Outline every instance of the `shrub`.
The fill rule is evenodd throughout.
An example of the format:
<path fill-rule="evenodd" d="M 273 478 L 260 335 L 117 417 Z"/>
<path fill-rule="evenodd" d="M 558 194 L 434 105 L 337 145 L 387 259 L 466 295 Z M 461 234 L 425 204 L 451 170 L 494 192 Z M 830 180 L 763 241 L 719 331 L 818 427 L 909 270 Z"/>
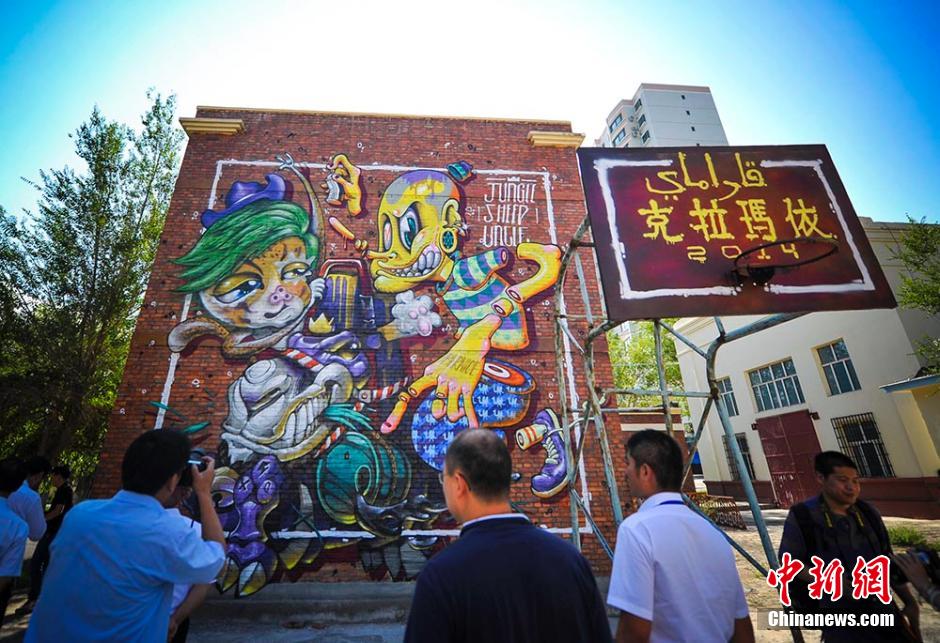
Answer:
<path fill-rule="evenodd" d="M 893 526 L 887 528 L 890 541 L 893 545 L 915 547 L 922 547 L 927 546 L 927 540 L 924 534 L 919 530 L 913 527 L 903 526 Z"/>

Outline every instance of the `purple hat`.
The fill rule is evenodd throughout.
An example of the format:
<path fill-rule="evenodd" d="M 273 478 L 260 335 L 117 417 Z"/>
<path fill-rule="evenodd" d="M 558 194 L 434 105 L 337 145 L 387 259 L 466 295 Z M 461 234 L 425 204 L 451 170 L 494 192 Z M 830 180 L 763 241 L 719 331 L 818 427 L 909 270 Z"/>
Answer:
<path fill-rule="evenodd" d="M 283 200 L 286 193 L 286 183 L 280 175 L 271 173 L 266 175 L 266 183 L 263 187 L 260 182 L 252 182 L 234 181 L 225 198 L 226 209 L 222 211 L 206 210 L 201 214 L 201 222 L 204 228 L 208 228 L 222 218 L 251 203 L 261 199 L 278 200 Z"/>

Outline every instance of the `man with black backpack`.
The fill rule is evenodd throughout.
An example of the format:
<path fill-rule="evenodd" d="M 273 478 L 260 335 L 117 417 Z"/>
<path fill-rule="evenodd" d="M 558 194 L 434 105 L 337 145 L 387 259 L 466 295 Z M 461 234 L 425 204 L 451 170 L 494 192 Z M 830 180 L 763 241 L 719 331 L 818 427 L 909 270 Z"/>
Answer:
<path fill-rule="evenodd" d="M 887 605 L 874 596 L 853 598 L 853 587 L 866 580 L 862 578 L 862 565 L 882 555 L 890 556 L 892 552 L 886 528 L 880 515 L 873 506 L 858 498 L 860 490 L 858 469 L 852 459 L 840 452 L 826 450 L 815 457 L 814 466 L 821 489 L 820 495 L 792 506 L 786 520 L 780 546 L 780 557 L 787 553 L 795 560 L 801 561 L 804 566 L 790 586 L 790 592 L 796 611 L 856 615 L 856 627 L 823 627 L 823 640 L 827 642 L 846 641 L 853 642 L 919 640 L 919 608 L 905 577 L 892 572 L 890 579 L 883 579 L 905 604 L 904 610 L 898 610 L 892 601 Z M 814 555 L 824 562 L 816 571 L 828 569 L 831 562 L 837 560 L 841 563 L 842 598 L 835 600 L 824 594 L 818 599 L 810 598 L 809 588 L 814 579 L 811 571 Z M 860 614 L 895 614 L 893 627 L 861 627 Z"/>

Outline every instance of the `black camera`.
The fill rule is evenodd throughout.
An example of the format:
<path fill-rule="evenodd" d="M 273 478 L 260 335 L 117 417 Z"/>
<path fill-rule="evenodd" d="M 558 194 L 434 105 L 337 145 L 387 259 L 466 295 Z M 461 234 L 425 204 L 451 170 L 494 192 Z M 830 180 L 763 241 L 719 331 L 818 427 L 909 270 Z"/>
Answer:
<path fill-rule="evenodd" d="M 914 548 L 914 554 L 924 567 L 927 574 L 931 581 L 934 585 L 940 585 L 940 558 L 935 550 L 921 547 Z"/>
<path fill-rule="evenodd" d="M 193 481 L 191 466 L 195 466 L 201 472 L 206 470 L 207 464 L 204 459 L 207 453 L 200 449 L 193 449 L 190 453 L 185 466 L 182 471 L 180 478 L 179 485 L 185 487 L 192 487 Z"/>

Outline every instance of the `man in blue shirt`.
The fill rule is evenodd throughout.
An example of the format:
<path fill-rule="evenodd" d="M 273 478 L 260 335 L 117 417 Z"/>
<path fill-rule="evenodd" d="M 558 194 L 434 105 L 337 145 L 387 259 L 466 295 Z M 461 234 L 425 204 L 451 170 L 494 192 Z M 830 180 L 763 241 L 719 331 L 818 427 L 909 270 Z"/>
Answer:
<path fill-rule="evenodd" d="M 47 526 L 44 514 L 43 502 L 37 491 L 40 485 L 51 470 L 51 466 L 48 460 L 41 456 L 34 456 L 25 462 L 26 479 L 16 491 L 10 495 L 8 499 L 9 507 L 25 521 L 29 528 L 29 540 L 37 541 L 44 535 Z"/>
<path fill-rule="evenodd" d="M 512 512 L 509 501 L 512 466 L 508 448 L 502 439 L 489 430 L 477 429 L 460 432 L 447 449 L 442 480 L 448 510 L 463 527 L 459 539 L 434 556 L 419 575 L 405 635 L 406 643 L 510 642 L 517 643 L 603 643 L 612 640 L 605 607 L 588 563 L 574 547 L 557 536 L 531 524 L 524 515 Z"/>
<path fill-rule="evenodd" d="M 142 641 L 163 643 L 167 640 L 173 584 L 213 582 L 224 562 L 224 535 L 210 495 L 215 466 L 208 457 L 204 472 L 192 465 L 193 488 L 198 500 L 202 524 L 201 536 L 164 510 L 179 482 L 191 451 L 187 437 L 167 430 L 153 430 L 138 437 L 126 451 L 122 465 L 122 489 L 110 499 L 81 502 L 68 513 L 51 548 L 51 559 L 25 641 Z"/>
<path fill-rule="evenodd" d="M 0 461 L 0 626 L 1 626 L 11 594 L 14 580 L 20 576 L 28 530 L 27 523 L 8 506 L 8 497 L 23 483 L 25 472 L 20 462 L 12 457 Z"/>

